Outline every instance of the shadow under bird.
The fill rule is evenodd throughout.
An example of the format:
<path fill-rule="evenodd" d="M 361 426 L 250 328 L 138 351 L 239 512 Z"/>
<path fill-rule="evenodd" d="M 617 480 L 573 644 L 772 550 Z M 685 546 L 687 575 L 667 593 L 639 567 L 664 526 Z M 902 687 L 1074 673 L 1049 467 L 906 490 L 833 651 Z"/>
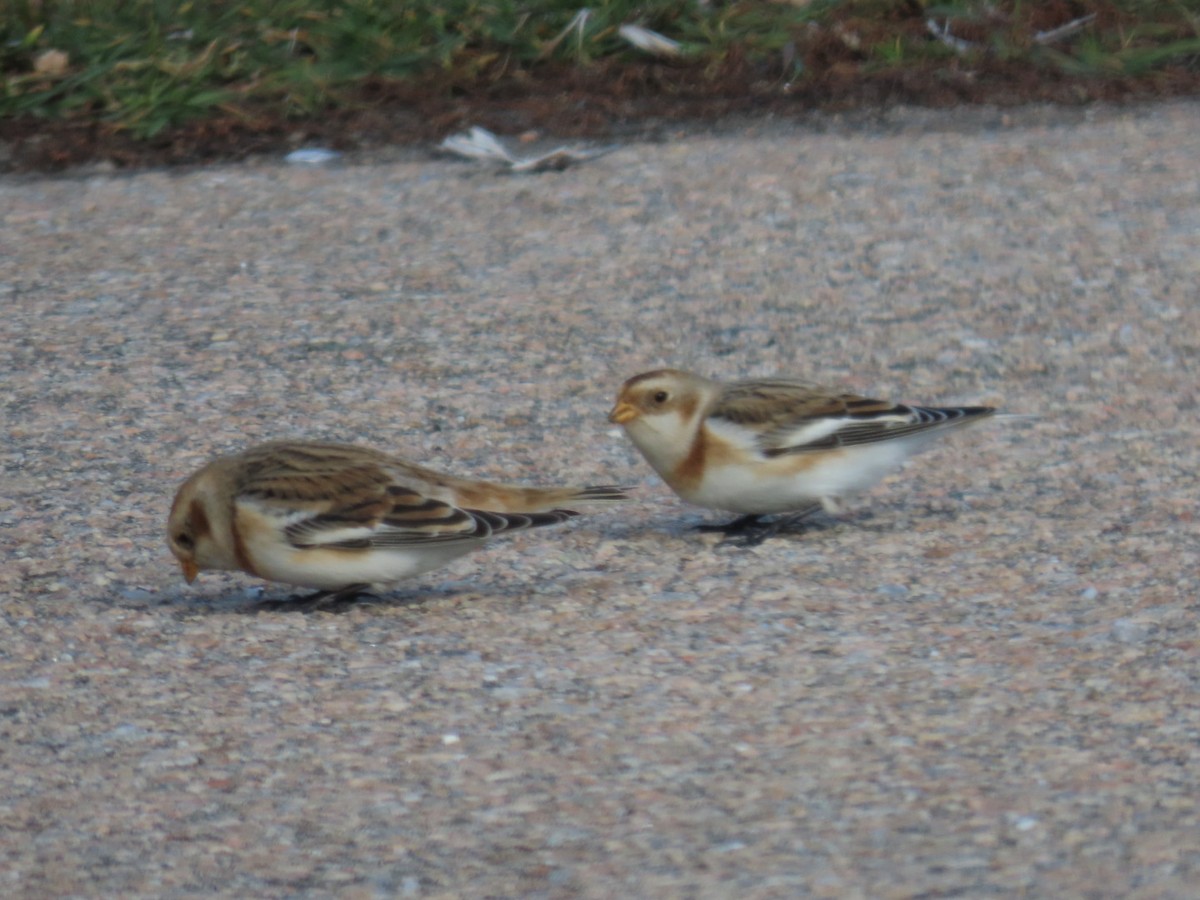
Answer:
<path fill-rule="evenodd" d="M 167 541 L 189 584 L 204 570 L 239 570 L 264 579 L 319 590 L 309 601 L 337 601 L 436 568 L 483 545 L 490 537 L 560 523 L 577 515 L 571 506 L 627 499 L 623 490 L 612 485 L 552 488 L 525 487 L 472 480 L 441 473 L 367 447 L 334 443 L 284 441 L 264 444 L 209 462 L 180 486 L 169 515 Z"/>
<path fill-rule="evenodd" d="M 837 513 L 842 499 L 867 489 L 915 452 L 948 431 L 982 421 L 996 412 L 991 406 L 923 407 L 873 399 L 792 379 L 773 378 L 722 383 L 680 370 L 662 369 L 633 376 L 623 384 L 608 420 L 620 425 L 651 466 L 682 499 L 694 505 L 741 514 L 727 525 L 700 528 L 742 534 L 742 544 L 755 544 L 821 509 Z M 769 515 L 781 515 L 777 520 L 762 522 Z"/>

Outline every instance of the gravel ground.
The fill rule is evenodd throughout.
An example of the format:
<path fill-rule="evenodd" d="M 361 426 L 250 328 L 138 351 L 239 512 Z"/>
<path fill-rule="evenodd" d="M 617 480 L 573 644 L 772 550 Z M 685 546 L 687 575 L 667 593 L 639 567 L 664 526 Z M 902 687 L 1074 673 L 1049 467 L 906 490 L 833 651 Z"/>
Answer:
<path fill-rule="evenodd" d="M 4 635 L 0 656 L 0 892 L 7 896 L 508 897 L 1187 897 L 1200 890 L 1200 713 L 1197 660 L 1200 284 L 1200 104 L 1074 114 L 894 112 L 872 126 L 752 124 L 631 146 L 569 172 L 516 178 L 414 153 L 315 169 L 263 162 L 225 168 L 0 181 L 0 281 L 5 429 L 0 517 Z M 264 439 L 299 435 L 368 442 L 459 473 L 530 482 L 621 481 L 640 485 L 636 503 L 505 540 L 341 614 L 263 610 L 288 589 L 210 572 L 189 589 L 165 549 L 163 523 L 176 484 L 209 456 Z M 915 402 L 985 402 L 1041 418 L 988 424 L 948 438 L 841 515 L 751 550 L 729 552 L 691 528 L 716 516 L 676 501 L 604 416 L 623 378 L 665 363 L 724 377 L 788 372 Z"/>

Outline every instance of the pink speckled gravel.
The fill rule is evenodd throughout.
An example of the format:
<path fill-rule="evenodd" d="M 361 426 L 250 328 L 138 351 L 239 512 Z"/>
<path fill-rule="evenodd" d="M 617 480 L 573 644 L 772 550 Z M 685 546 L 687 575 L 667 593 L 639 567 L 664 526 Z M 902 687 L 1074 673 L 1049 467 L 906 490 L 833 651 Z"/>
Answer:
<path fill-rule="evenodd" d="M 404 153 L 316 169 L 264 163 L 198 170 L 0 181 L 0 278 L 4 428 L 1 456 L 0 894 L 9 897 L 1085 897 L 1191 897 L 1200 889 L 1200 717 L 1197 385 L 1200 381 L 1200 103 L 1122 110 L 888 114 L 875 123 L 742 124 L 726 133 L 682 132 L 661 145 L 634 145 L 563 174 L 503 177 L 463 163 Z M 212 454 L 284 435 L 365 441 L 459 472 L 520 481 L 643 482 L 638 503 L 504 541 L 339 615 L 261 611 L 252 578 L 207 574 L 189 590 L 165 550 L 162 525 L 177 482 Z M 721 377 L 776 373 L 814 376 L 913 402 L 983 402 L 1042 416 L 958 433 L 837 519 L 739 553 L 689 529 L 716 517 L 675 501 L 604 416 L 621 379 L 666 362 Z"/>

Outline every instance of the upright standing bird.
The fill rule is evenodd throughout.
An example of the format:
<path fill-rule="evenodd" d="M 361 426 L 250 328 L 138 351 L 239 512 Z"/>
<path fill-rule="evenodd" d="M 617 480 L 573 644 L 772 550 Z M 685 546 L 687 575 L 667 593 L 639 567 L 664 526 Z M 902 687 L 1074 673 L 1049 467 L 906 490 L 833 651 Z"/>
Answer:
<path fill-rule="evenodd" d="M 264 579 L 320 589 L 311 601 L 338 600 L 430 570 L 478 547 L 495 535 L 562 522 L 578 514 L 566 505 L 627 499 L 622 489 L 612 486 L 552 488 L 523 487 L 470 480 L 443 474 L 367 447 L 330 443 L 281 440 L 213 460 L 187 479 L 176 495 L 168 521 L 168 544 L 190 584 L 203 569 L 240 570 Z"/>
<path fill-rule="evenodd" d="M 840 499 L 867 489 L 938 434 L 984 419 L 995 412 L 991 407 L 927 408 L 871 399 L 794 380 L 780 378 L 720 383 L 682 370 L 662 369 L 638 375 L 624 382 L 608 419 L 620 425 L 651 466 L 682 499 L 699 506 L 742 514 L 726 525 L 704 529 L 746 533 L 745 543 L 754 544 L 822 508 L 836 513 Z M 765 525 L 762 516 L 782 513 L 783 517 Z"/>

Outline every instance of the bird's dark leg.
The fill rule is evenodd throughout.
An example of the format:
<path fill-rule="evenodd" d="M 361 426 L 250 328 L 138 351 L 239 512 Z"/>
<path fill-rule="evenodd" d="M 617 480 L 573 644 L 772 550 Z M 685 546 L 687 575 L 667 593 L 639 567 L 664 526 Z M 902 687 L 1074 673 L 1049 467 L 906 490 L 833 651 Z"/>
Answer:
<path fill-rule="evenodd" d="M 333 590 L 321 590 L 304 596 L 292 596 L 282 600 L 265 601 L 258 606 L 262 609 L 308 612 L 324 609 L 330 610 L 364 595 L 369 595 L 370 584 L 362 583 L 349 585 Z"/>
<path fill-rule="evenodd" d="M 749 523 L 739 530 L 743 533 L 728 535 L 718 546 L 728 545 L 742 547 L 751 547 L 759 545 L 769 538 L 775 536 L 793 524 L 801 521 L 818 512 L 822 509 L 821 504 L 814 504 L 800 510 L 782 515 L 778 518 L 765 524 Z"/>
<path fill-rule="evenodd" d="M 320 592 L 304 600 L 313 609 L 326 608 L 353 601 L 364 596 L 371 596 L 370 589 L 371 585 L 366 583 L 348 585 L 333 591 Z"/>
<path fill-rule="evenodd" d="M 757 514 L 746 514 L 726 524 L 703 524 L 696 526 L 696 530 L 703 532 L 719 532 L 728 535 L 744 532 L 758 526 L 762 516 Z"/>

